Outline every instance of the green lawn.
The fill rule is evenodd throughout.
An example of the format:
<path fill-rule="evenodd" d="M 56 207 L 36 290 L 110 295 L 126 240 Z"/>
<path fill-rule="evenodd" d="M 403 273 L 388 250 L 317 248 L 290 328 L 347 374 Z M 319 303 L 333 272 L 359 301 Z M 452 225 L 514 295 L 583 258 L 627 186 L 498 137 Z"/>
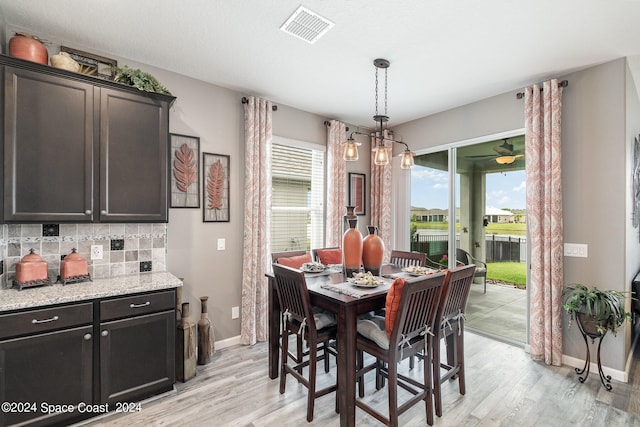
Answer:
<path fill-rule="evenodd" d="M 490 223 L 485 228 L 485 234 L 502 234 L 522 236 L 526 235 L 526 223 Z M 411 230 L 414 231 L 417 229 L 436 229 L 446 231 L 448 228 L 448 223 L 444 222 L 419 222 L 411 221 Z M 459 232 L 460 224 L 456 223 L 456 231 Z"/>
<path fill-rule="evenodd" d="M 526 287 L 526 263 L 516 262 L 493 262 L 491 263 L 487 263 L 487 279 L 509 283 L 513 283 L 519 287 Z"/>

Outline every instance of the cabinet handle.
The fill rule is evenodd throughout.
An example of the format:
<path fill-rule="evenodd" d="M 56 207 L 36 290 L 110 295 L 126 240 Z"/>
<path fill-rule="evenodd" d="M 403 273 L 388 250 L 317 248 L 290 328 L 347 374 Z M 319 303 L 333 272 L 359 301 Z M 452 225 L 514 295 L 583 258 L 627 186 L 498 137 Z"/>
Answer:
<path fill-rule="evenodd" d="M 100 211 L 101 215 L 106 215 L 107 213 L 107 211 L 106 210 L 102 210 Z"/>
<path fill-rule="evenodd" d="M 151 305 L 150 304 L 150 302 L 148 301 L 142 304 L 130 304 L 130 308 L 139 308 L 147 306 Z"/>
<path fill-rule="evenodd" d="M 89 333 L 88 333 L 84 335 L 84 339 L 86 340 L 90 340 L 92 337 L 93 336 Z"/>
<path fill-rule="evenodd" d="M 107 330 L 104 330 L 101 332 L 101 336 L 105 337 L 108 336 L 109 332 Z"/>
<path fill-rule="evenodd" d="M 60 318 L 57 316 L 50 317 L 52 318 L 41 320 L 34 319 L 30 322 L 33 324 L 37 324 L 46 323 L 56 321 Z"/>
<path fill-rule="evenodd" d="M 84 213 L 86 214 L 84 215 L 91 215 L 92 213 L 92 211 L 87 209 Z"/>

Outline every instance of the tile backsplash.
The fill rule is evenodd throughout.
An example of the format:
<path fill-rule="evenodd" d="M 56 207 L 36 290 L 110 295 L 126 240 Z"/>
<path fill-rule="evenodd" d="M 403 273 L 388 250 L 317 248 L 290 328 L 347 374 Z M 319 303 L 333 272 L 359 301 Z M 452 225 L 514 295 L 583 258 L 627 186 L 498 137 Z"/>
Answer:
<path fill-rule="evenodd" d="M 148 271 L 166 271 L 167 223 L 158 224 L 138 223 L 122 224 L 8 224 L 0 225 L 0 285 L 5 288 L 11 287 L 15 278 L 16 264 L 32 249 L 48 263 L 49 279 L 55 283 L 60 270 L 60 260 L 75 248 L 80 255 L 87 260 L 89 273 L 92 278 L 105 278 Z M 101 245 L 103 250 L 103 258 L 99 260 L 91 260 L 91 245 Z"/>

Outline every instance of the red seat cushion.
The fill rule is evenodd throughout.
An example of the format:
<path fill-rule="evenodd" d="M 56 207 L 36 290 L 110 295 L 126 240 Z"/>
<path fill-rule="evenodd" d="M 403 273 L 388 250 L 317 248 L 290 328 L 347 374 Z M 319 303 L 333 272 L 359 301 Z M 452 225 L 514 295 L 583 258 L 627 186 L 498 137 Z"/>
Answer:
<path fill-rule="evenodd" d="M 385 305 L 385 324 L 387 336 L 390 337 L 392 331 L 394 326 L 400 302 L 403 288 L 406 280 L 402 278 L 395 279 L 388 292 Z"/>
<path fill-rule="evenodd" d="M 316 253 L 319 260 L 323 265 L 338 264 L 342 264 L 342 251 L 339 247 L 334 249 L 317 249 Z"/>
<path fill-rule="evenodd" d="M 305 253 L 307 254 L 289 257 L 281 257 L 277 259 L 277 263 L 291 268 L 300 269 L 303 264 L 308 262 L 312 262 L 312 258 L 310 253 Z"/>

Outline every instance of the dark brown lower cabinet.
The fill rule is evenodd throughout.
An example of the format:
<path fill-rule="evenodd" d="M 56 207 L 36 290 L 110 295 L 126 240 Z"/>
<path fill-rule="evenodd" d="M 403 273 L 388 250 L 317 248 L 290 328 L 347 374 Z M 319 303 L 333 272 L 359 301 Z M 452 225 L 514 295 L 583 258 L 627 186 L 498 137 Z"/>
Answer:
<path fill-rule="evenodd" d="M 93 327 L 90 325 L 31 336 L 0 341 L 0 401 L 4 407 L 0 411 L 0 426 L 19 425 L 23 423 L 35 426 L 60 424 L 67 420 L 84 417 L 78 410 L 78 403 L 92 403 Z"/>
<path fill-rule="evenodd" d="M 81 419 L 103 414 L 108 411 L 130 411 L 143 410 L 137 401 L 172 389 L 175 381 L 175 289 L 170 289 L 56 306 L 24 310 L 0 314 L 0 405 L 0 426 L 43 426 L 66 425 Z"/>
<path fill-rule="evenodd" d="M 102 323 L 100 327 L 100 402 L 114 406 L 117 402 L 127 404 L 153 392 L 169 391 L 175 382 L 175 310 L 140 316 Z"/>

